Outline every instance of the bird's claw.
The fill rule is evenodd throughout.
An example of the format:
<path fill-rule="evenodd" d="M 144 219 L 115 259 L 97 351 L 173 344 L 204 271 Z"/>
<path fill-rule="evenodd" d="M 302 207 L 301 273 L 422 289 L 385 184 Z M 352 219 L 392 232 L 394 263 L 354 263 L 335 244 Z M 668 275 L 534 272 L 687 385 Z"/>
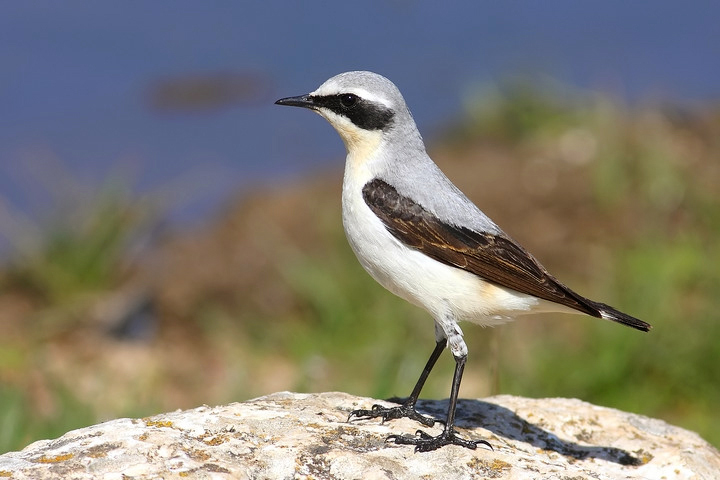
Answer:
<path fill-rule="evenodd" d="M 446 445 L 458 445 L 472 450 L 476 449 L 478 445 L 484 445 L 495 451 L 490 443 L 484 440 L 466 440 L 456 434 L 453 430 L 446 429 L 439 435 L 434 437 L 421 430 L 417 431 L 415 436 L 391 435 L 386 438 L 386 442 L 405 445 L 415 445 L 415 452 L 425 452 L 435 450 Z"/>
<path fill-rule="evenodd" d="M 401 405 L 394 407 L 385 407 L 376 403 L 370 410 L 364 409 L 353 410 L 348 417 L 348 423 L 353 417 L 362 418 L 374 418 L 381 417 L 383 423 L 388 420 L 403 418 L 409 418 L 415 420 L 428 427 L 432 427 L 436 421 L 434 418 L 423 415 L 418 412 L 413 405 Z"/>

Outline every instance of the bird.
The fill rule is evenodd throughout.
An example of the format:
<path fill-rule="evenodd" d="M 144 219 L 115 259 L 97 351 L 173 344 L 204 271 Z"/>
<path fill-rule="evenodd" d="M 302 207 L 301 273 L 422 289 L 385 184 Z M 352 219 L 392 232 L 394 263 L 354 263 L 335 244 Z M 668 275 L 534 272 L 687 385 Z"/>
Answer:
<path fill-rule="evenodd" d="M 416 451 L 431 451 L 451 444 L 475 450 L 481 444 L 493 449 L 486 440 L 469 440 L 455 430 L 455 417 L 460 386 L 468 354 L 459 322 L 467 322 L 487 326 L 502 324 L 521 315 L 540 312 L 572 312 L 613 321 L 647 333 L 651 325 L 605 304 L 585 298 L 560 282 L 525 249 L 502 230 L 454 185 L 430 157 L 409 108 L 397 86 L 382 75 L 366 71 L 349 71 L 332 77 L 308 94 L 278 99 L 275 104 L 309 109 L 323 116 L 339 134 L 347 150 L 342 189 L 342 221 L 347 240 L 361 265 L 375 280 L 392 293 L 426 310 L 434 320 L 436 345 L 409 397 L 396 407 L 379 406 L 351 411 L 350 418 L 380 418 L 384 421 L 404 417 L 411 418 L 428 427 L 434 426 L 435 419 L 418 413 L 416 404 L 428 376 L 444 350 L 449 348 L 455 363 L 447 413 L 442 432 L 435 437 L 419 429 L 415 435 L 389 435 L 386 442 L 414 446 Z"/>

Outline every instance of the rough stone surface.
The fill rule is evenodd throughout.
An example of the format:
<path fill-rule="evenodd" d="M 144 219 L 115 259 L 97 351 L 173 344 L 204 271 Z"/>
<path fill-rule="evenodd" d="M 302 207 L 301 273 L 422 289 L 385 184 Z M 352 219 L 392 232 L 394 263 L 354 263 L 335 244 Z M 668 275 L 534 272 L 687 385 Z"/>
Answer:
<path fill-rule="evenodd" d="M 127 479 L 131 478 L 344 479 L 459 479 L 482 478 L 511 479 L 703 479 L 720 478 L 720 453 L 696 434 L 654 419 L 567 399 L 529 399 L 510 396 L 497 396 L 479 400 L 461 400 L 458 413 L 458 430 L 468 438 L 489 440 L 495 451 L 480 447 L 473 451 L 452 445 L 429 453 L 415 453 L 412 447 L 384 443 L 390 433 L 413 434 L 420 425 L 405 418 L 381 424 L 377 419 L 347 421 L 349 411 L 385 402 L 338 393 L 307 394 L 279 393 L 241 403 L 173 412 L 142 419 L 120 419 L 69 432 L 58 439 L 38 441 L 20 451 L 0 455 L 0 476 L 21 479 Z M 447 401 L 422 401 L 419 410 L 443 418 Z"/>

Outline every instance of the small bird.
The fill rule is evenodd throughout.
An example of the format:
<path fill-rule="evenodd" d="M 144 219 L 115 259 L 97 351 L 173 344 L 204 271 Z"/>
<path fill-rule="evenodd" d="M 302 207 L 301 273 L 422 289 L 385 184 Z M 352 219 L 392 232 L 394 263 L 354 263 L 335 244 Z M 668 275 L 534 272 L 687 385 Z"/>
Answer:
<path fill-rule="evenodd" d="M 651 325 L 604 304 L 587 299 L 558 281 L 529 253 L 505 233 L 452 183 L 426 153 L 425 145 L 402 95 L 392 82 L 379 74 L 363 71 L 351 71 L 332 77 L 310 94 L 279 99 L 275 104 L 307 108 L 323 116 L 339 133 L 347 150 L 342 192 L 342 220 L 349 244 L 365 270 L 390 292 L 426 310 L 434 318 L 436 345 L 411 394 L 403 404 L 392 408 L 374 405 L 371 410 L 354 410 L 349 417 L 391 419 L 408 417 L 430 427 L 436 421 L 417 412 L 415 406 L 426 379 L 444 349 L 449 348 L 456 363 L 443 432 L 434 437 L 419 429 L 415 436 L 390 435 L 387 440 L 399 444 L 415 445 L 415 451 L 430 451 L 451 444 L 473 449 L 482 444 L 492 448 L 486 440 L 468 440 L 456 433 L 454 424 L 457 400 L 468 351 L 459 322 L 467 321 L 484 326 L 501 324 L 523 314 L 542 312 L 563 312 L 580 313 L 617 322 L 647 332 Z"/>

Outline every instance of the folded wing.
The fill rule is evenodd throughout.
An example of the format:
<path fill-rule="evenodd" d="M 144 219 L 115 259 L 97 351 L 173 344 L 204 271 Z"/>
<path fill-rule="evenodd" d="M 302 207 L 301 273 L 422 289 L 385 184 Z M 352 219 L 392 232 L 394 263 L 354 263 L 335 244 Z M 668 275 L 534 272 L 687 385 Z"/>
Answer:
<path fill-rule="evenodd" d="M 363 197 L 366 203 L 381 220 L 392 235 L 406 245 L 442 263 L 468 271 L 489 282 L 565 306 L 595 317 L 609 319 L 648 332 L 650 325 L 604 304 L 592 301 L 576 293 L 558 281 L 527 251 L 508 237 L 486 232 L 480 232 L 442 221 L 410 198 L 399 194 L 393 186 L 380 179 L 374 179 L 363 187 Z"/>

